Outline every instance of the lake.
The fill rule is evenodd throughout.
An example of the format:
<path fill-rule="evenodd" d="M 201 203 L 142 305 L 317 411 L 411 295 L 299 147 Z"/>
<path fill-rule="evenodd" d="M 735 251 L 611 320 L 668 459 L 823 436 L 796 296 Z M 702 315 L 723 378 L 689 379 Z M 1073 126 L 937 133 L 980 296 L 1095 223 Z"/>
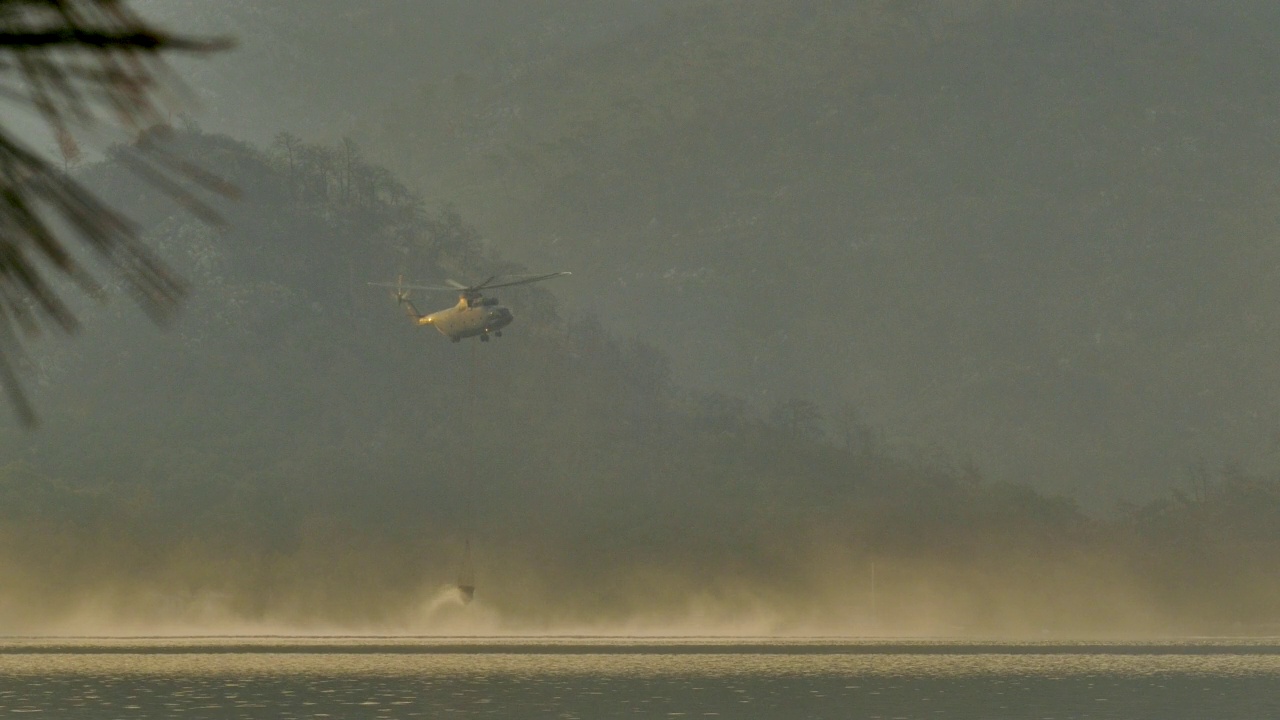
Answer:
<path fill-rule="evenodd" d="M 15 638 L 0 640 L 0 714 L 58 718 L 601 718 L 644 717 L 966 719 L 1150 718 L 1200 720 L 1280 718 L 1280 640 L 1205 640 L 1152 643 L 1018 643 L 804 639 L 254 637 L 250 638 Z"/>

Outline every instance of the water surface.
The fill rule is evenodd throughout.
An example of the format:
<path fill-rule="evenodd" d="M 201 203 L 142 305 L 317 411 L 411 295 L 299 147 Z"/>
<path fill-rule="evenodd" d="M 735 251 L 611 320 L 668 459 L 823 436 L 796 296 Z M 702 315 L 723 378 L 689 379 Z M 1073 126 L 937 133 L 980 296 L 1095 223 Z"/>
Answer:
<path fill-rule="evenodd" d="M 638 717 L 991 719 L 996 718 L 1161 718 L 1165 719 L 1280 718 L 1280 641 L 1207 641 L 1156 643 L 1064 643 L 870 642 L 825 639 L 785 640 L 526 638 L 264 638 L 16 638 L 0 641 L 0 713 L 62 718 L 597 718 Z"/>

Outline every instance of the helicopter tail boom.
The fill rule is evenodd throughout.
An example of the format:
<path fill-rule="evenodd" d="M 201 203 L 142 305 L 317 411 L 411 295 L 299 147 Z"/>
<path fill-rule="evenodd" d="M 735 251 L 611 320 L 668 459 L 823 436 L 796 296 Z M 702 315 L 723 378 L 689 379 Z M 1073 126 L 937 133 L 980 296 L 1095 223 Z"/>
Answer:
<path fill-rule="evenodd" d="M 419 325 L 431 325 L 433 321 L 432 316 L 421 313 L 412 302 L 406 298 L 401 298 L 400 303 L 404 309 L 406 315 L 415 321 Z"/>
<path fill-rule="evenodd" d="M 397 290 L 395 296 L 398 303 L 403 309 L 406 315 L 417 322 L 418 325 L 431 324 L 430 316 L 425 315 L 418 310 L 408 296 L 408 291 L 401 290 Z"/>

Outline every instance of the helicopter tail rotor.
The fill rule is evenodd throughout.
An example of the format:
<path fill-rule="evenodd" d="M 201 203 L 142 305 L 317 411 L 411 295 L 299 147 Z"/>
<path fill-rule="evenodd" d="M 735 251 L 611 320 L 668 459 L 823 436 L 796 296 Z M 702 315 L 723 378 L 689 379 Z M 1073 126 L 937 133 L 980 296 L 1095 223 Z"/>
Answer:
<path fill-rule="evenodd" d="M 402 274 L 397 276 L 396 282 L 392 287 L 392 296 L 398 304 L 403 306 L 407 305 L 411 306 L 410 297 L 410 288 L 404 284 L 404 276 Z"/>
<path fill-rule="evenodd" d="M 402 274 L 397 276 L 396 284 L 393 290 L 393 297 L 399 304 L 403 304 L 409 301 L 409 289 L 404 286 L 403 280 L 404 276 Z"/>
<path fill-rule="evenodd" d="M 421 323 L 425 316 L 416 308 L 410 298 L 410 290 L 415 289 L 422 289 L 424 286 L 405 284 L 403 275 L 398 275 L 395 283 L 370 282 L 369 285 L 373 286 L 390 288 L 392 298 L 396 300 L 397 304 L 404 309 L 405 314 Z"/>

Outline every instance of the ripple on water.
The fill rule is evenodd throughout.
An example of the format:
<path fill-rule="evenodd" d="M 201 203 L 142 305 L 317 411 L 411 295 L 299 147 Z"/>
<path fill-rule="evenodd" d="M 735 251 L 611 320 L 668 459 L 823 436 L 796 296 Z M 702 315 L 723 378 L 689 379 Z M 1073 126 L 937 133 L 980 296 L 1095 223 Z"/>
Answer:
<path fill-rule="evenodd" d="M 1271 698 L 1280 697 L 1280 652 L 1205 652 L 1201 645 L 1182 655 L 1163 645 L 1155 652 L 1034 651 L 1034 647 L 949 646 L 945 653 L 928 646 L 852 647 L 849 652 L 790 652 L 794 644 L 743 652 L 732 644 L 658 646 L 646 639 L 643 652 L 628 653 L 625 646 L 601 645 L 601 652 L 551 641 L 541 653 L 525 639 L 519 647 L 462 644 L 448 652 L 411 652 L 385 639 L 334 641 L 307 653 L 297 650 L 302 641 L 257 642 L 245 650 L 239 638 L 234 652 L 221 645 L 202 652 L 198 642 L 158 641 L 154 653 L 137 639 L 104 646 L 26 642 L 0 645 L 0 714 L 44 713 L 58 718 L 135 717 L 414 717 L 451 716 L 519 717 L 726 716 L 750 718 L 833 717 L 967 718 L 982 717 L 1132 717 L 1137 715 L 1176 718 L 1277 716 Z"/>

